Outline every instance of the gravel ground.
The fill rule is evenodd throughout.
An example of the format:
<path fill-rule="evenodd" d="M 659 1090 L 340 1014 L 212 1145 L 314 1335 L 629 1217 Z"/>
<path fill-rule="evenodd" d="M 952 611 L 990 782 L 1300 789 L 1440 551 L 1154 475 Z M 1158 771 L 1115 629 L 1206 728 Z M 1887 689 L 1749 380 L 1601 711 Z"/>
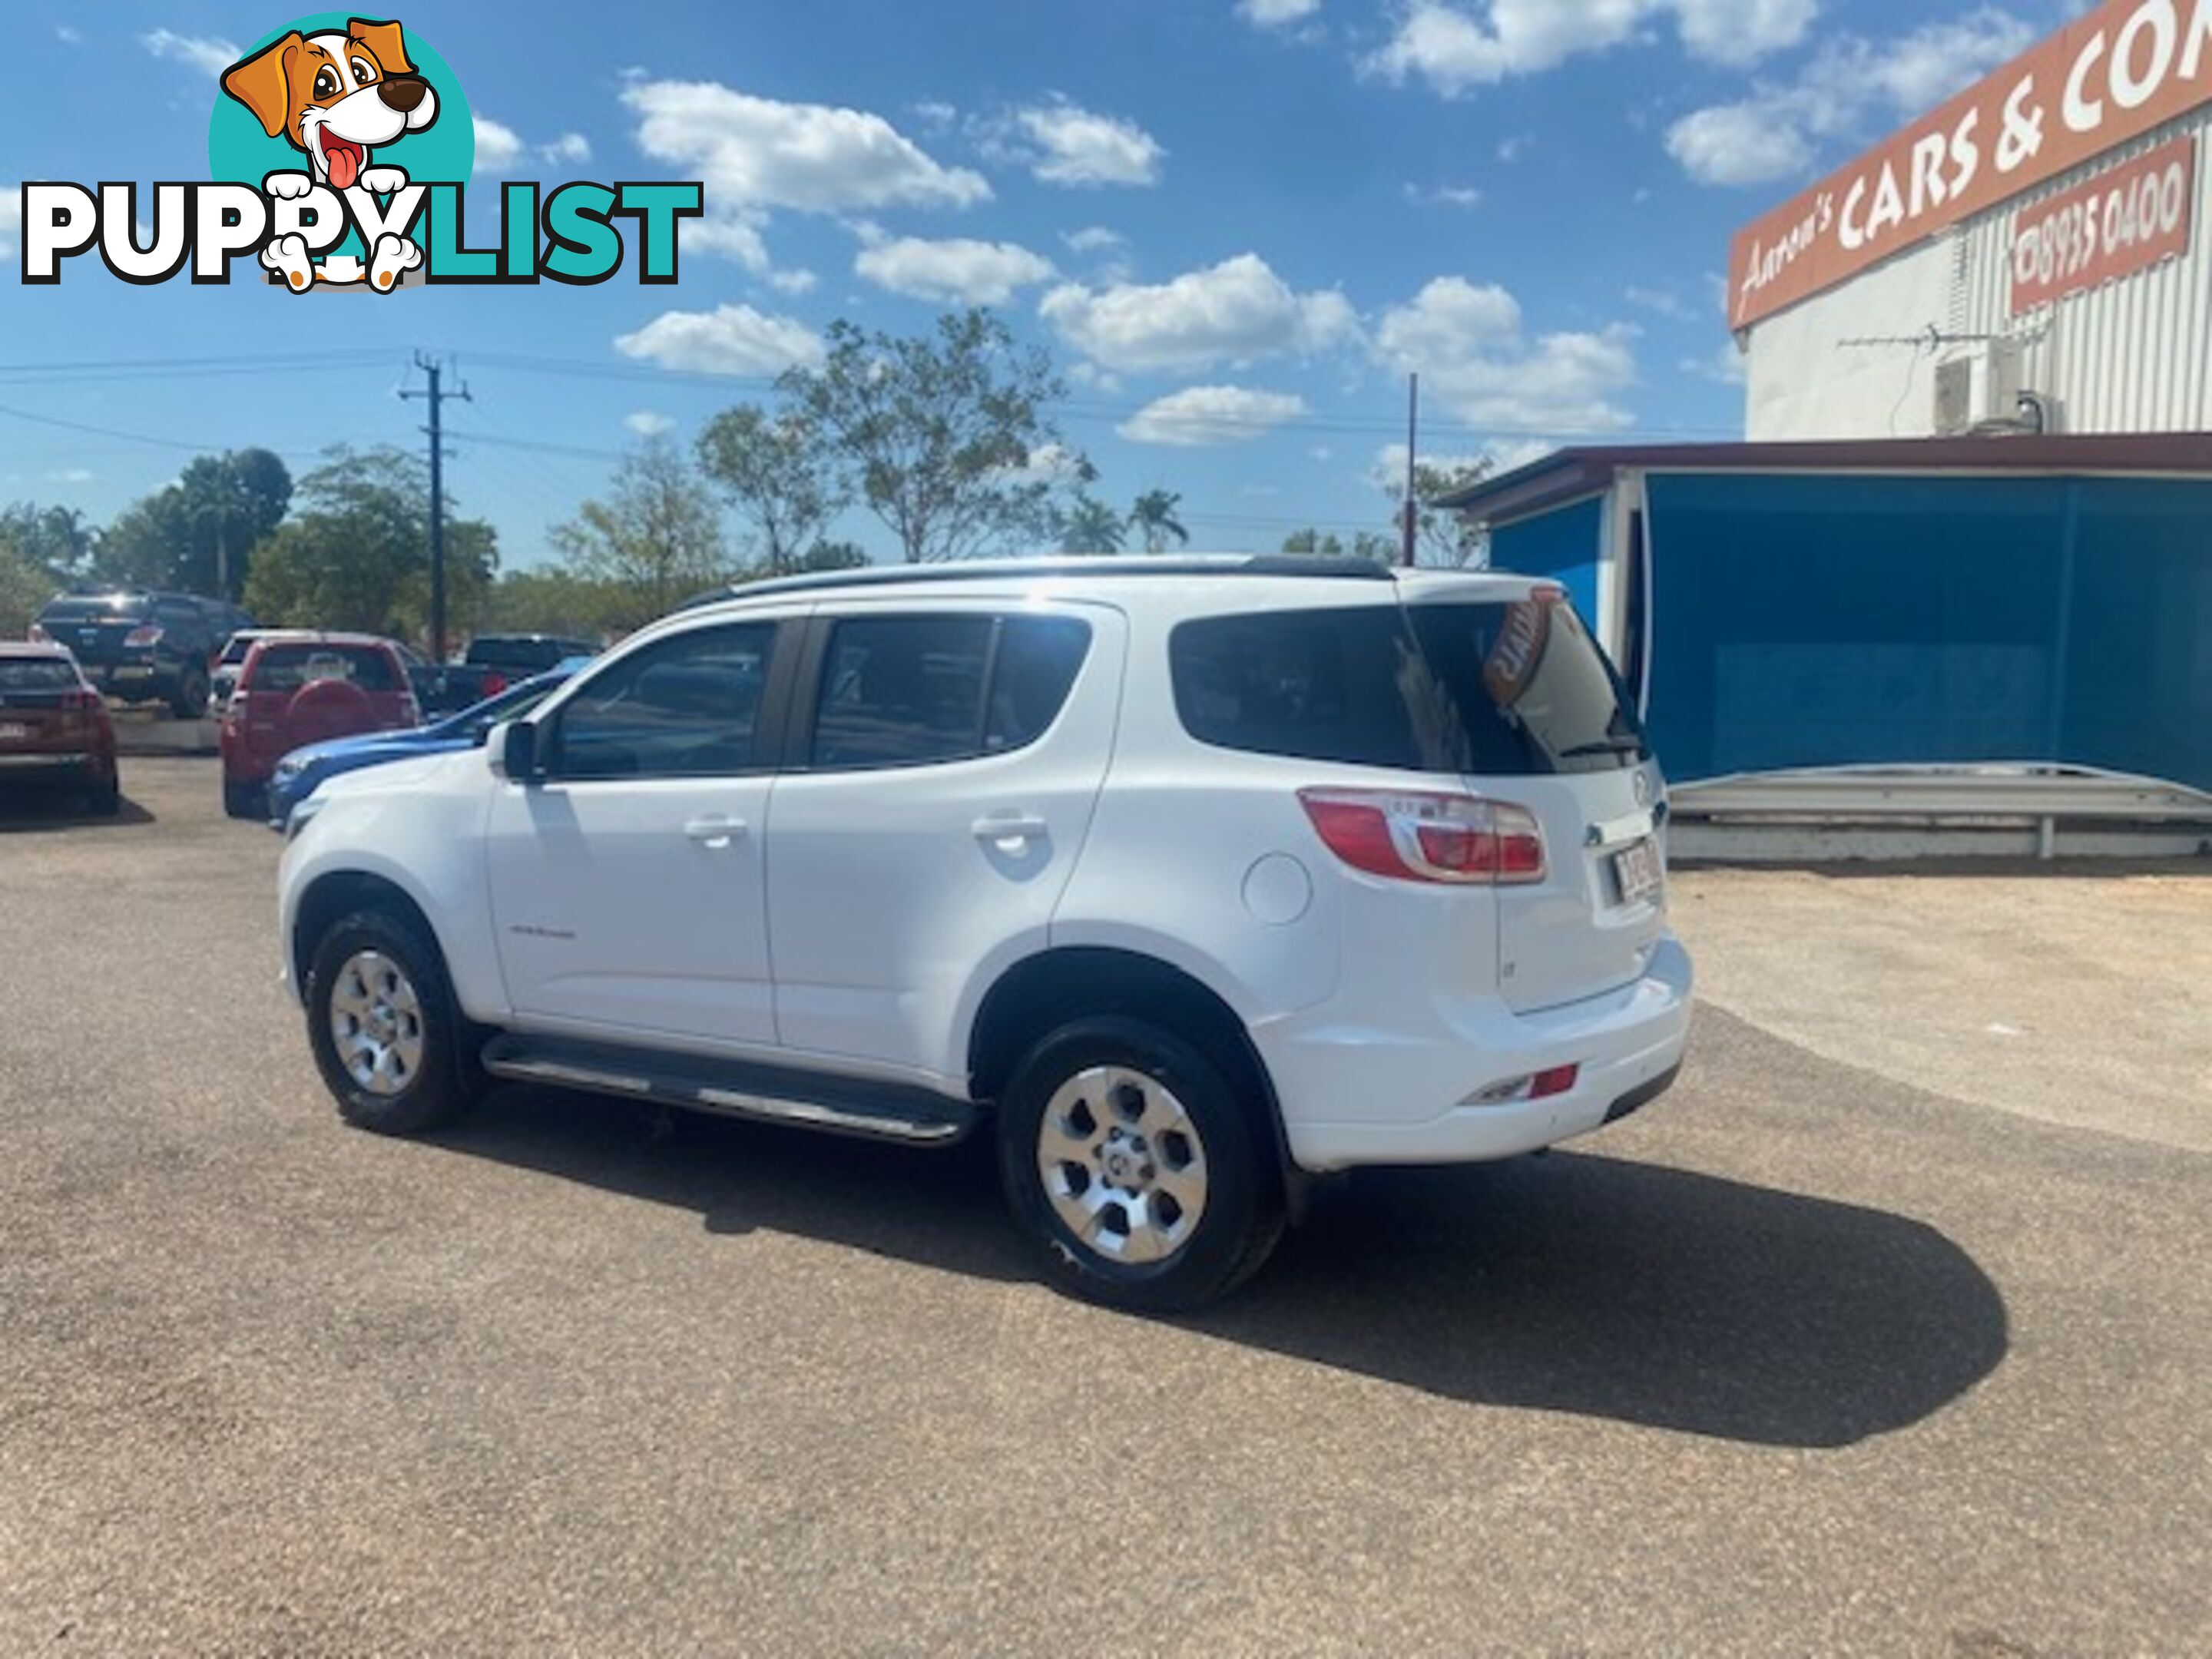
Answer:
<path fill-rule="evenodd" d="M 1690 877 L 1680 907 L 1711 987 L 1684 1083 L 1642 1118 L 1552 1157 L 1474 1170 L 1363 1176 L 1333 1189 L 1249 1291 L 1204 1319 L 1151 1324 L 1066 1303 L 1033 1282 L 981 1150 L 907 1153 L 538 1091 L 510 1091 L 434 1143 L 392 1143 L 343 1129 L 329 1109 L 271 964 L 273 836 L 221 820 L 208 762 L 137 761 L 125 772 L 136 810 L 113 828 L 0 812 L 0 1653 L 115 1654 L 1200 1653 L 1921 1654 L 1978 1659 L 2212 1652 L 2212 1305 L 2200 1243 L 2212 1200 L 2203 1071 L 2174 1070 L 2151 1120 L 2054 1105 L 2074 1076 L 1949 1058 L 1944 1036 L 1996 1021 L 2120 1073 L 2204 1037 L 2165 952 L 2050 952 L 2005 941 L 2116 933 L 2108 885 L 1845 883 L 1774 897 L 1775 878 Z M 1960 919 L 2039 913 L 1992 933 Z"/>

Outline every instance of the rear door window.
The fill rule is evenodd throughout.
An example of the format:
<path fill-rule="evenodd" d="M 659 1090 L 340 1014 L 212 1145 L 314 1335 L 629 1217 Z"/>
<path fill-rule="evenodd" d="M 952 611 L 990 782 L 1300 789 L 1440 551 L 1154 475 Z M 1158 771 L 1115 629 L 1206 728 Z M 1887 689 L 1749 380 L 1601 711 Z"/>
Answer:
<path fill-rule="evenodd" d="M 1624 705 L 1612 672 L 1569 606 L 1547 599 L 1510 603 L 1458 603 L 1278 612 L 1207 619 L 1181 624 L 1170 639 L 1171 674 L 1178 712 L 1186 730 L 1200 742 L 1229 750 L 1345 764 L 1476 775 L 1521 775 L 1613 769 L 1645 759 L 1642 732 Z"/>
<path fill-rule="evenodd" d="M 1080 618 L 1041 616 L 933 615 L 851 617 L 834 622 L 821 671 L 810 760 L 817 770 L 847 770 L 943 763 L 1019 750 L 1037 740 L 1058 717 L 1088 652 L 1091 630 Z"/>
<path fill-rule="evenodd" d="M 777 629 L 772 623 L 693 630 L 641 650 L 593 676 L 557 714 L 549 763 L 550 775 L 568 780 L 726 775 L 757 769 L 759 714 Z"/>

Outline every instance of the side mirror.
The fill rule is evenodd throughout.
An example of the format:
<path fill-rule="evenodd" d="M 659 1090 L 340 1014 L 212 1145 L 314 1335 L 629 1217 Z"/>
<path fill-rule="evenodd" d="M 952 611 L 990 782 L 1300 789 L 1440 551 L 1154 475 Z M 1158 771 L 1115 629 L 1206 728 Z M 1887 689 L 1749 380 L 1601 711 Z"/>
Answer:
<path fill-rule="evenodd" d="M 484 744 L 489 769 L 495 776 L 511 782 L 528 782 L 538 775 L 535 725 L 528 720 L 510 720 L 491 727 Z"/>

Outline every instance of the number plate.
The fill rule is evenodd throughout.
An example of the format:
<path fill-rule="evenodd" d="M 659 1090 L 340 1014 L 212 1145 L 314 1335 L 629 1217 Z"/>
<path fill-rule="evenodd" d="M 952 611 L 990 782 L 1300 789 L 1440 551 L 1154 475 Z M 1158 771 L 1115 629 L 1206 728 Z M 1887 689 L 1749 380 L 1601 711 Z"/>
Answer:
<path fill-rule="evenodd" d="M 1624 905 L 1656 900 L 1664 888 L 1664 871 L 1656 842 L 1645 838 L 1613 854 L 1613 862 L 1616 880 Z"/>
<path fill-rule="evenodd" d="M 30 732 L 27 726 L 19 723 L 0 722 L 0 742 L 21 741 L 27 738 Z"/>

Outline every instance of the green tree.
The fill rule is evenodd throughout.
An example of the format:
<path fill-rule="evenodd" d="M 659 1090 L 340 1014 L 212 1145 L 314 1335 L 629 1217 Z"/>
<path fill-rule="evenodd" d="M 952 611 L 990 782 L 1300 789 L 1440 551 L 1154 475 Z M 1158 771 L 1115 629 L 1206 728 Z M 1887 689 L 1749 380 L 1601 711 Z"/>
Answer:
<path fill-rule="evenodd" d="M 1129 516 L 1129 526 L 1141 536 L 1146 553 L 1156 555 L 1164 550 L 1170 539 L 1179 547 L 1188 544 L 1190 535 L 1177 516 L 1182 498 L 1179 493 L 1155 489 L 1138 496 Z"/>
<path fill-rule="evenodd" d="M 608 582 L 592 580 L 558 567 L 505 572 L 486 593 L 480 627 L 484 629 L 542 633 L 593 638 L 620 631 L 616 617 L 623 608 L 623 592 Z"/>
<path fill-rule="evenodd" d="M 137 584 L 233 598 L 246 589 L 252 550 L 284 520 L 293 493 L 293 481 L 282 459 L 266 449 L 251 448 L 195 458 L 174 482 L 127 507 L 100 540 L 97 565 L 101 576 Z"/>
<path fill-rule="evenodd" d="M 659 616 L 706 589 L 733 580 L 740 572 L 726 550 L 715 497 L 698 473 L 671 443 L 658 438 L 647 441 L 617 465 L 607 501 L 586 501 L 574 519 L 551 530 L 548 539 L 563 556 L 565 570 L 574 576 L 605 585 L 617 597 L 613 623 L 625 631 Z"/>
<path fill-rule="evenodd" d="M 868 333 L 847 320 L 830 325 L 827 359 L 818 367 L 794 366 L 779 381 L 782 389 L 819 428 L 836 458 L 847 488 L 892 531 L 908 563 L 967 557 L 998 544 L 1048 534 L 1053 498 L 1066 481 L 1034 465 L 1032 458 L 1057 448 L 1058 433 L 1047 410 L 1066 391 L 1042 349 L 1018 347 L 1006 325 L 985 310 L 972 309 L 940 317 L 933 334 L 907 337 Z M 1088 482 L 1089 464 L 1078 460 L 1075 481 Z"/>
<path fill-rule="evenodd" d="M 60 585 L 40 562 L 25 555 L 11 538 L 8 526 L 0 524 L 0 638 L 19 639 L 24 636 L 31 622 Z"/>
<path fill-rule="evenodd" d="M 244 603 L 268 624 L 356 629 L 418 638 L 427 623 L 429 585 L 428 519 L 429 495 L 426 464 L 421 458 L 386 446 L 360 452 L 339 445 L 325 465 L 299 481 L 296 513 L 256 549 L 249 568 Z M 452 615 L 463 620 L 481 613 L 497 561 L 495 532 L 487 522 L 455 517 L 448 497 L 446 527 L 448 599 Z"/>
<path fill-rule="evenodd" d="M 796 568 L 802 572 L 811 573 L 866 568 L 872 562 L 864 549 L 851 542 L 817 540 L 797 561 Z"/>
<path fill-rule="evenodd" d="M 92 575 L 100 533 L 86 521 L 82 510 L 56 504 L 42 507 L 26 500 L 0 508 L 0 543 L 11 547 L 21 558 L 62 581 Z"/>
<path fill-rule="evenodd" d="M 739 516 L 751 526 L 770 574 L 780 574 L 795 568 L 803 551 L 818 542 L 823 532 L 851 500 L 838 480 L 817 424 L 803 410 L 794 410 L 772 418 L 757 405 L 738 405 L 715 416 L 701 433 L 696 447 L 700 470 L 719 488 Z"/>
<path fill-rule="evenodd" d="M 1416 505 L 1416 555 L 1419 563 L 1458 568 L 1479 561 L 1481 543 L 1478 535 L 1461 514 L 1433 505 L 1439 500 L 1479 483 L 1491 473 L 1491 462 L 1486 457 L 1470 461 L 1415 464 L 1413 490 Z M 1402 526 L 1407 491 L 1403 476 L 1390 479 L 1384 488 L 1395 507 L 1394 520 Z"/>
<path fill-rule="evenodd" d="M 1334 558 L 1345 556 L 1346 550 L 1341 539 L 1333 532 L 1325 534 L 1314 528 L 1309 527 L 1292 532 L 1285 538 L 1280 550 L 1286 555 Z"/>
<path fill-rule="evenodd" d="M 1086 494 L 1079 494 L 1071 507 L 1061 518 L 1060 543 L 1062 552 L 1091 555 L 1118 555 L 1124 548 L 1124 522 L 1112 507 Z"/>

